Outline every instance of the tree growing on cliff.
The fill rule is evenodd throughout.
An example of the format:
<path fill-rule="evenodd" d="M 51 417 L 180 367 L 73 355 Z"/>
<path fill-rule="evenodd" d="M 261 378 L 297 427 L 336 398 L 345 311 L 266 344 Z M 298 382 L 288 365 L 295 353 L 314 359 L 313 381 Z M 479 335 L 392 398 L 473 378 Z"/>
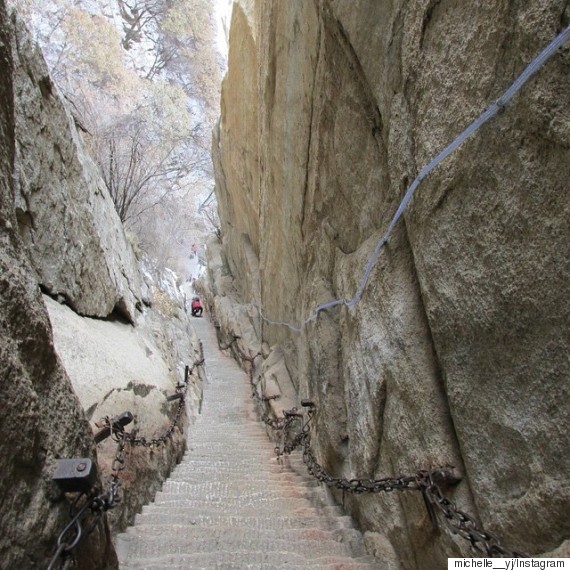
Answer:
<path fill-rule="evenodd" d="M 139 128 L 131 132 L 123 133 L 113 130 L 103 139 L 100 152 L 97 157 L 103 178 L 113 200 L 117 211 L 123 223 L 128 224 L 144 212 L 154 207 L 170 195 L 181 196 L 187 192 L 190 183 L 188 179 L 191 172 L 206 166 L 207 159 L 197 154 L 192 162 L 188 162 L 188 154 L 182 160 L 175 146 L 166 147 L 156 144 L 145 136 L 142 130 Z"/>
<path fill-rule="evenodd" d="M 212 0 L 10 0 L 25 13 L 26 21 L 35 27 L 35 36 L 42 47 L 57 84 L 74 107 L 76 123 L 81 125 L 85 140 L 109 190 L 121 219 L 132 230 L 145 233 L 148 223 L 137 223 L 151 210 L 168 228 L 181 226 L 175 217 L 188 217 L 187 193 L 200 193 L 197 181 L 211 172 L 209 154 L 211 122 L 217 113 L 222 65 L 215 52 L 215 23 L 212 17 Z M 151 254 L 150 233 L 141 240 L 148 245 L 147 252 Z M 178 208 L 172 206 L 172 200 L 181 200 Z"/>
<path fill-rule="evenodd" d="M 208 201 L 207 200 L 199 207 L 198 212 L 202 217 L 209 232 L 214 234 L 220 241 L 222 238 L 221 224 L 218 213 L 217 204 L 215 200 Z"/>

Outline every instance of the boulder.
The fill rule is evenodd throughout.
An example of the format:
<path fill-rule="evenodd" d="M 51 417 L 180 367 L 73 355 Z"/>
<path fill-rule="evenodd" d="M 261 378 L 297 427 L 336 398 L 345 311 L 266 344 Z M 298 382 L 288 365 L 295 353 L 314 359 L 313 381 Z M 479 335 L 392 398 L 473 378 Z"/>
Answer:
<path fill-rule="evenodd" d="M 142 297 L 140 276 L 136 259 L 109 194 L 95 164 L 87 154 L 67 103 L 50 77 L 47 67 L 38 47 L 34 45 L 22 22 L 17 19 L 12 44 L 15 67 L 14 81 L 16 144 L 15 175 L 15 197 L 18 228 L 29 253 L 31 263 L 44 292 L 62 299 L 79 314 L 95 317 L 107 317 L 115 311 L 134 323 Z"/>
<path fill-rule="evenodd" d="M 125 530 L 145 503 L 150 502 L 186 450 L 186 432 L 188 421 L 192 422 L 201 404 L 202 394 L 203 367 L 193 365 L 202 359 L 201 345 L 189 323 L 187 315 L 179 300 L 170 296 L 173 288 L 161 289 L 167 279 L 148 274 L 155 291 L 153 309 L 147 309 L 137 318 L 137 327 L 120 320 L 103 320 L 79 316 L 68 307 L 44 295 L 54 333 L 55 346 L 95 433 L 99 431 L 102 418 L 119 416 L 128 410 L 133 416 L 133 422 L 126 427 L 126 431 L 150 442 L 165 435 L 175 420 L 181 400 L 168 401 L 167 397 L 175 394 L 176 384 L 184 382 L 186 365 L 192 369 L 181 415 L 177 420 L 171 436 L 164 442 L 151 448 L 143 445 L 129 446 L 124 470 L 121 475 L 121 503 L 109 513 L 110 528 L 113 533 Z M 117 443 L 108 438 L 97 446 L 98 458 L 104 475 L 110 475 L 117 448 Z"/>

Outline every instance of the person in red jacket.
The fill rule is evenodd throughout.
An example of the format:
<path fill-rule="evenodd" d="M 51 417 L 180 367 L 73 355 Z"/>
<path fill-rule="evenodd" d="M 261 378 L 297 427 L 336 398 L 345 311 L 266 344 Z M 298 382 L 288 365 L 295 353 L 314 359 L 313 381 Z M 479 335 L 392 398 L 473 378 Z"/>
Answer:
<path fill-rule="evenodd" d="M 198 297 L 194 297 L 191 304 L 191 312 L 192 316 L 197 317 L 202 315 L 203 309 L 203 308 Z"/>

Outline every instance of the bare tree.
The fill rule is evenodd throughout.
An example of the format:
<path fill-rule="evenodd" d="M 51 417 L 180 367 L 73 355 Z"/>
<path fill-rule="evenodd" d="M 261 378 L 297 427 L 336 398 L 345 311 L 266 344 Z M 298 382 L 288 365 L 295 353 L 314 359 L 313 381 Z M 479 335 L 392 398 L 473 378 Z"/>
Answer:
<path fill-rule="evenodd" d="M 145 132 L 143 124 L 138 124 L 112 128 L 104 136 L 97 146 L 95 157 L 116 209 L 123 223 L 127 223 L 158 204 L 173 193 L 183 194 L 187 185 L 187 178 L 191 172 L 205 168 L 208 164 L 208 157 L 196 151 L 192 154 L 180 152 L 179 141 L 152 140 Z"/>
<path fill-rule="evenodd" d="M 208 225 L 219 233 L 215 210 L 197 214 L 196 200 L 204 191 L 212 177 L 212 167 L 209 155 L 211 123 L 217 115 L 221 67 L 214 49 L 216 28 L 212 15 L 213 0 L 115 0 L 121 16 L 120 21 L 108 16 L 102 2 L 87 0 L 8 0 L 22 7 L 36 27 L 36 36 L 45 52 L 56 81 L 72 105 L 74 119 L 100 171 L 121 219 L 129 229 L 139 237 L 145 251 L 165 263 L 172 263 L 173 255 L 183 262 L 191 244 L 199 242 Z"/>
<path fill-rule="evenodd" d="M 221 224 L 219 218 L 217 207 L 215 200 L 210 201 L 206 200 L 198 210 L 198 213 L 201 214 L 205 221 L 207 229 L 215 234 L 217 238 L 221 241 L 222 237 Z"/>

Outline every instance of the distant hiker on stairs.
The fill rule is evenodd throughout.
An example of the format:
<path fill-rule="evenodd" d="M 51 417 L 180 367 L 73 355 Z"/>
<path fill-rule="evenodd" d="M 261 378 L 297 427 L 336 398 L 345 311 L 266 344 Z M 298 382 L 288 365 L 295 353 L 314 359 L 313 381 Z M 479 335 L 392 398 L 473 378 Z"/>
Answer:
<path fill-rule="evenodd" d="M 197 317 L 202 315 L 203 309 L 199 297 L 195 296 L 192 301 L 191 308 L 191 312 L 192 316 Z"/>

